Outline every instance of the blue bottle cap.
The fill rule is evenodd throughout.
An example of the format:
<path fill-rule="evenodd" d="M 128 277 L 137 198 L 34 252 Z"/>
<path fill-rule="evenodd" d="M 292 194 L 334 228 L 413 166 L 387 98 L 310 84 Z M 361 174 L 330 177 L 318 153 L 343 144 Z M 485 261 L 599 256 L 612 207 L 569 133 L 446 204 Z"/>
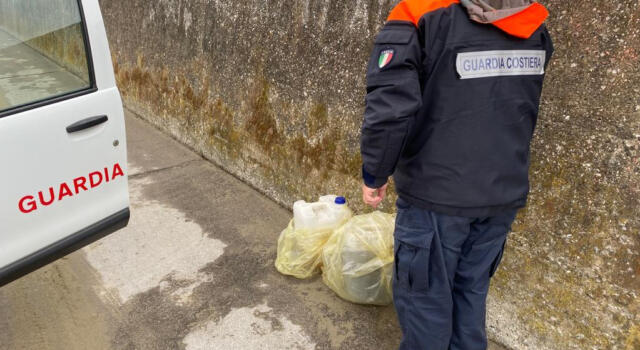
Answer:
<path fill-rule="evenodd" d="M 337 204 L 341 205 L 346 204 L 346 198 L 344 197 L 337 197 L 335 200 L 335 204 Z"/>

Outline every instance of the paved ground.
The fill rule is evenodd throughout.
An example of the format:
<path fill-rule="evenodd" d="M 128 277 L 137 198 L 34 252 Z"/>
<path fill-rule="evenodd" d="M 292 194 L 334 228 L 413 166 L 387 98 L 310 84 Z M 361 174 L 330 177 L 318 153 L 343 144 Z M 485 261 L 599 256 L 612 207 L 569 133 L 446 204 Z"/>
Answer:
<path fill-rule="evenodd" d="M 0 289 L 0 349 L 266 349 L 395 349 L 400 337 L 393 307 L 365 307 L 342 301 L 323 285 L 319 278 L 301 281 L 278 274 L 273 265 L 278 234 L 286 226 L 291 214 L 270 200 L 143 122 L 127 115 L 128 131 L 132 217 L 129 227 L 26 277 Z M 493 344 L 490 349 L 501 349 Z"/>

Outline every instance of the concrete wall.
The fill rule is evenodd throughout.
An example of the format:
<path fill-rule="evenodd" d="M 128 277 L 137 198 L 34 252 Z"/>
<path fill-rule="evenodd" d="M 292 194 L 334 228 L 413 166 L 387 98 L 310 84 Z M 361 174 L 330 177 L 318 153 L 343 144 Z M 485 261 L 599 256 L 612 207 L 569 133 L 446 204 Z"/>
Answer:
<path fill-rule="evenodd" d="M 89 83 L 89 77 L 80 14 L 77 0 L 0 0 L 0 30 L 4 30 L 85 81 Z"/>
<path fill-rule="evenodd" d="M 363 211 L 360 195 L 358 134 L 363 111 L 365 67 L 374 36 L 396 0 L 156 0 L 101 0 L 113 53 L 118 82 L 128 107 L 221 166 L 287 206 L 299 198 L 311 199 L 325 193 L 345 194 L 354 208 Z M 528 208 L 520 213 L 509 241 L 504 262 L 493 284 L 488 321 L 490 336 L 514 349 L 640 349 L 640 341 L 640 137 L 640 9 L 637 0 L 605 1 L 575 1 L 547 0 L 552 16 L 549 22 L 557 50 L 549 71 L 532 152 L 532 192 Z M 393 210 L 392 197 L 384 203 L 383 210 Z"/>

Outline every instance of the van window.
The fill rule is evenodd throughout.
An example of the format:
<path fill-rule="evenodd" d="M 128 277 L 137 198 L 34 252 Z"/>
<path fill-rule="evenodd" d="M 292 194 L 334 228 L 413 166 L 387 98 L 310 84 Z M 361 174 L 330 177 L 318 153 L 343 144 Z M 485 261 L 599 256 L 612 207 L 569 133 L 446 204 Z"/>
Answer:
<path fill-rule="evenodd" d="M 57 97 L 92 87 L 84 37 L 84 32 L 78 0 L 0 0 L 0 113 L 9 109 Z"/>

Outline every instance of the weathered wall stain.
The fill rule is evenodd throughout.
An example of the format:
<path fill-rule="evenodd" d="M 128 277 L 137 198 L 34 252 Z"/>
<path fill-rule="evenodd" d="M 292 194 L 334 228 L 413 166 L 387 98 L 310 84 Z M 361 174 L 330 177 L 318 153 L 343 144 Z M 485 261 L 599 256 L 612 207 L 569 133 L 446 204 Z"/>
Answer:
<path fill-rule="evenodd" d="M 365 211 L 360 201 L 360 164 L 358 140 L 364 99 L 364 75 L 373 37 L 396 0 L 175 1 L 101 1 L 112 48 L 118 82 L 127 107 L 286 206 L 300 198 L 310 199 L 325 193 L 345 194 L 355 209 Z M 549 71 L 532 151 L 531 194 L 528 207 L 519 214 L 503 264 L 493 284 L 488 323 L 491 337 L 515 349 L 640 349 L 640 127 L 640 7 L 636 0 L 580 2 L 545 0 L 552 14 L 549 24 L 557 50 Z M 393 196 L 384 202 L 383 209 L 392 210 Z"/>

